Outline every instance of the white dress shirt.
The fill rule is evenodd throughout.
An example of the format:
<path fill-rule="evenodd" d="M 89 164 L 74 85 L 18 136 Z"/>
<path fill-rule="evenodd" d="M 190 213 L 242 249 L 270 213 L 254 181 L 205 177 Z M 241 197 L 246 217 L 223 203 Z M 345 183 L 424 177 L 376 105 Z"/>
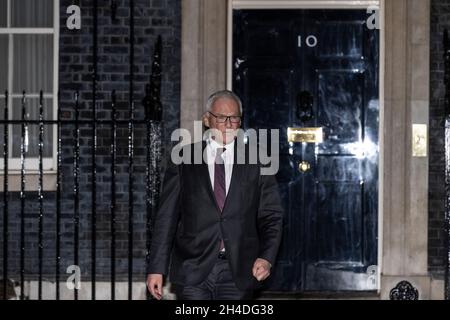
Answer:
<path fill-rule="evenodd" d="M 208 168 L 211 184 L 214 190 L 214 174 L 215 166 L 216 150 L 219 148 L 225 148 L 226 150 L 221 155 L 224 162 L 225 171 L 226 193 L 227 195 L 230 186 L 232 174 L 234 159 L 234 148 L 235 140 L 228 144 L 224 146 L 218 143 L 213 139 L 209 138 L 207 141 L 207 158 Z"/>

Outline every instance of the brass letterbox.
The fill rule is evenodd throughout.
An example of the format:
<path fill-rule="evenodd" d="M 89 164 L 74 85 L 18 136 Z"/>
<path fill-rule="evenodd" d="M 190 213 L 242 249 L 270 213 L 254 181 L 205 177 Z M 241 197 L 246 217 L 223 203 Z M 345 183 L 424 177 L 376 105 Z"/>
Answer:
<path fill-rule="evenodd" d="M 288 142 L 301 143 L 317 143 L 315 144 L 323 143 L 323 128 L 321 127 L 319 128 L 288 128 L 287 134 L 288 138 Z"/>

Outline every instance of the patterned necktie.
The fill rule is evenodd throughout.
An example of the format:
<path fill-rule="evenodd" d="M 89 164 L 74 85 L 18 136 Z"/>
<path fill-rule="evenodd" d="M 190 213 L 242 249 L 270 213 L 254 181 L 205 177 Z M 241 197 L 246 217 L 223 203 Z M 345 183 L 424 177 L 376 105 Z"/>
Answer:
<path fill-rule="evenodd" d="M 224 162 L 221 156 L 224 151 L 225 153 L 225 148 L 217 148 L 216 151 L 215 163 L 214 176 L 214 192 L 217 203 L 221 212 L 222 213 L 226 197 L 226 192 L 225 171 Z M 224 248 L 224 243 L 222 239 L 220 241 L 220 250 L 222 251 Z"/>

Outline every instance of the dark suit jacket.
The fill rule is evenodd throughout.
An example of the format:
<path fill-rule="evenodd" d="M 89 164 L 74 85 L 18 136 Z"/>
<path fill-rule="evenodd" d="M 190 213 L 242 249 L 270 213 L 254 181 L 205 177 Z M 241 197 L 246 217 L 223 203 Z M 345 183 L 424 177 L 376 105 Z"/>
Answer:
<path fill-rule="evenodd" d="M 224 242 L 233 277 L 238 288 L 242 290 L 256 289 L 259 285 L 252 273 L 253 264 L 257 258 L 264 258 L 274 265 L 282 234 L 282 209 L 277 182 L 274 176 L 260 176 L 260 164 L 249 164 L 247 147 L 245 164 L 236 164 L 237 144 L 235 142 L 235 160 L 229 189 L 222 214 L 216 203 L 207 164 L 187 164 L 175 165 L 170 161 L 165 174 L 159 208 L 155 217 L 147 272 L 167 275 L 171 257 L 170 282 L 181 285 L 196 285 L 205 280 L 215 263 L 219 251 L 221 235 Z M 193 158 L 194 148 L 206 148 L 206 142 L 186 146 L 191 149 Z"/>

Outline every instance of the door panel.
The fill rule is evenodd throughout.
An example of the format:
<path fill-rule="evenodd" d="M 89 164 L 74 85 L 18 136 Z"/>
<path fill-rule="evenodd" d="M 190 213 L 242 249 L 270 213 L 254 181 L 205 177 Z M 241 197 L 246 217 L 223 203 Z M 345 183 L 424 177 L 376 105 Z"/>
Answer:
<path fill-rule="evenodd" d="M 357 183 L 322 182 L 317 184 L 317 207 L 314 213 L 310 220 L 311 224 L 311 238 L 316 244 L 316 248 L 311 253 L 310 257 L 318 264 L 330 264 L 346 266 L 347 265 L 357 264 L 362 260 L 361 245 L 359 236 L 362 232 L 362 225 L 361 220 L 362 214 L 361 201 L 361 185 Z"/>
<path fill-rule="evenodd" d="M 365 24 L 368 14 L 363 10 L 235 10 L 233 14 L 233 90 L 242 97 L 244 108 L 243 128 L 280 129 L 280 169 L 277 175 L 285 211 L 283 238 L 278 260 L 266 288 L 270 291 L 304 292 L 309 291 L 358 291 L 375 290 L 373 275 L 377 261 L 378 165 L 378 134 L 379 110 L 378 93 L 379 35 L 377 30 L 369 30 Z M 288 142 L 287 127 L 302 128 L 323 127 L 324 141 L 319 144 Z"/>
<path fill-rule="evenodd" d="M 362 74 L 345 71 L 333 71 L 326 72 L 318 72 L 318 104 L 319 108 L 318 117 L 318 123 L 325 125 L 325 134 L 327 138 L 319 147 L 319 154 L 326 154 L 345 153 L 349 151 L 345 149 L 347 145 L 360 141 L 362 125 L 361 117 L 363 113 L 363 99 L 362 95 L 363 89 L 363 79 Z"/>

